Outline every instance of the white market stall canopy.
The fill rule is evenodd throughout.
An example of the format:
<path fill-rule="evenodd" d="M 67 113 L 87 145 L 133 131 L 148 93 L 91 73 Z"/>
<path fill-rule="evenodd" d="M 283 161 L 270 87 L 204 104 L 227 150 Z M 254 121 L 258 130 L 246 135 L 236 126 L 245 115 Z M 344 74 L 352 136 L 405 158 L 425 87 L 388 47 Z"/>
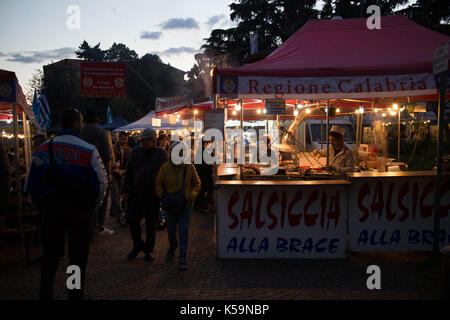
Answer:
<path fill-rule="evenodd" d="M 117 128 L 112 132 L 129 131 L 133 131 L 144 130 L 148 128 L 151 128 L 155 130 L 177 130 L 182 129 L 187 126 L 193 126 L 193 120 L 189 120 L 174 119 L 175 123 L 169 123 L 171 122 L 169 118 L 162 118 L 155 116 L 155 111 L 151 111 L 146 115 L 142 118 L 134 122 L 122 127 Z"/>

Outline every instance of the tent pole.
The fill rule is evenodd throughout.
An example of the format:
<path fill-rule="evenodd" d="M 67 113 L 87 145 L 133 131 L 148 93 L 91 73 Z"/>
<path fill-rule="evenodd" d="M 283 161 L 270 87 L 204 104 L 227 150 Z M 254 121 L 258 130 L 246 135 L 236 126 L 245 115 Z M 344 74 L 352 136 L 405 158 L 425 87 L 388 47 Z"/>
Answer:
<path fill-rule="evenodd" d="M 440 223 L 441 200 L 442 172 L 443 134 L 443 129 L 445 118 L 444 119 L 445 105 L 445 96 L 447 77 L 447 71 L 445 71 L 440 73 L 439 78 L 439 97 L 438 120 L 438 134 L 437 141 L 436 164 L 436 173 L 435 196 L 434 221 L 434 227 L 433 250 L 434 256 L 436 259 L 439 258 L 439 245 Z"/>
<path fill-rule="evenodd" d="M 14 138 L 15 165 L 16 190 L 17 208 L 18 221 L 21 239 L 22 255 L 23 259 L 25 254 L 23 225 L 22 206 L 22 191 L 20 169 L 20 157 L 18 137 L 18 125 L 17 108 L 17 104 L 13 102 L 13 116 Z"/>
<path fill-rule="evenodd" d="M 27 118 L 25 112 L 22 113 L 23 124 L 24 144 L 24 151 L 26 168 L 26 172 L 28 173 L 30 164 L 29 147 L 29 135 L 27 125 Z"/>
<path fill-rule="evenodd" d="M 328 169 L 329 165 L 329 104 L 329 98 L 327 101 L 326 119 L 326 166 Z"/>
<path fill-rule="evenodd" d="M 401 128 L 400 126 L 401 112 L 399 107 L 398 114 L 398 162 L 400 162 L 400 144 L 401 140 L 400 138 Z"/>

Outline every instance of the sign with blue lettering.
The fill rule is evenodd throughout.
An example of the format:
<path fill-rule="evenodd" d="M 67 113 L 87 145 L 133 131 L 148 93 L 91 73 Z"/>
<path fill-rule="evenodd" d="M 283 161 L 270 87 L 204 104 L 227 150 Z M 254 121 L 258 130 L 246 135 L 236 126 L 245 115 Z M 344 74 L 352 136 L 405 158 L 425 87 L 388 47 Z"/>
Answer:
<path fill-rule="evenodd" d="M 233 259 L 239 258 L 248 259 L 287 258 L 292 259 L 315 258 L 346 258 L 347 210 L 347 197 L 344 182 L 333 185 L 294 185 L 290 186 L 258 185 L 243 186 L 239 185 L 218 185 L 217 196 L 217 216 L 216 223 L 218 258 Z"/>
<path fill-rule="evenodd" d="M 349 239 L 350 251 L 428 251 L 433 249 L 434 215 L 435 187 L 435 177 L 430 175 L 429 177 L 364 178 L 355 178 L 349 190 Z M 439 239 L 441 247 L 448 245 L 450 241 L 450 220 L 448 216 L 450 208 L 450 178 L 444 181 L 441 196 L 440 229 Z"/>

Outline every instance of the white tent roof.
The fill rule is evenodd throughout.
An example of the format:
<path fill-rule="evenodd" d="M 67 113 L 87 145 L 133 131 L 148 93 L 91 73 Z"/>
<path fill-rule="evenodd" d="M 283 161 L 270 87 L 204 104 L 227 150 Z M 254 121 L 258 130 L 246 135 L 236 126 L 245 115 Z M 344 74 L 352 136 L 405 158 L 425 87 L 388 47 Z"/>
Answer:
<path fill-rule="evenodd" d="M 134 122 L 122 127 L 117 128 L 112 132 L 127 131 L 132 131 L 143 130 L 149 128 L 156 130 L 174 130 L 181 129 L 186 126 L 182 124 L 182 120 L 177 119 L 176 124 L 170 124 L 169 118 L 159 117 L 155 116 L 155 111 L 151 111 L 146 115 L 142 118 Z M 161 123 L 161 126 L 153 126 L 153 119 L 159 119 Z M 189 120 L 189 126 L 191 126 L 193 122 L 192 120 Z"/>

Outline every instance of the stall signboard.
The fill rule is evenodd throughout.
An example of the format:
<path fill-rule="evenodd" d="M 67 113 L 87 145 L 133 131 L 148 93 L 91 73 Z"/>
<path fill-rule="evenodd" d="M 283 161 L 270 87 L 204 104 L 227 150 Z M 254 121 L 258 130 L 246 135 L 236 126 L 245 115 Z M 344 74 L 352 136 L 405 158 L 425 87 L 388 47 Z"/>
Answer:
<path fill-rule="evenodd" d="M 160 97 L 156 98 L 155 104 L 155 108 L 157 112 L 165 111 L 177 108 L 181 108 L 187 105 L 188 103 L 187 98 L 184 96 L 177 96 L 175 97 Z"/>
<path fill-rule="evenodd" d="M 435 177 L 430 176 L 426 177 L 404 177 L 377 179 L 367 179 L 361 178 L 353 180 L 349 190 L 349 238 L 350 251 L 427 251 L 433 249 L 434 216 L 435 186 Z M 449 244 L 450 238 L 450 220 L 448 216 L 450 208 L 450 180 L 447 176 L 444 180 L 441 196 L 440 229 L 439 241 L 441 247 Z"/>
<path fill-rule="evenodd" d="M 206 131 L 209 129 L 217 129 L 221 131 L 222 135 L 224 135 L 224 109 L 217 109 L 215 110 L 205 110 L 204 115 L 204 130 Z"/>
<path fill-rule="evenodd" d="M 266 113 L 269 114 L 273 115 L 274 114 L 285 114 L 286 107 L 284 99 L 266 99 L 265 101 L 265 105 Z"/>
<path fill-rule="evenodd" d="M 216 224 L 218 257 L 226 259 L 256 259 L 279 258 L 297 259 L 306 258 L 344 258 L 346 254 L 347 214 L 347 198 L 345 185 L 272 186 L 268 185 L 241 186 L 232 185 L 219 185 L 217 192 L 217 207 Z"/>
<path fill-rule="evenodd" d="M 126 97 L 126 63 L 114 63 L 80 62 L 81 95 L 83 97 Z"/>
<path fill-rule="evenodd" d="M 152 118 L 152 127 L 161 127 L 161 119 L 156 118 Z"/>

